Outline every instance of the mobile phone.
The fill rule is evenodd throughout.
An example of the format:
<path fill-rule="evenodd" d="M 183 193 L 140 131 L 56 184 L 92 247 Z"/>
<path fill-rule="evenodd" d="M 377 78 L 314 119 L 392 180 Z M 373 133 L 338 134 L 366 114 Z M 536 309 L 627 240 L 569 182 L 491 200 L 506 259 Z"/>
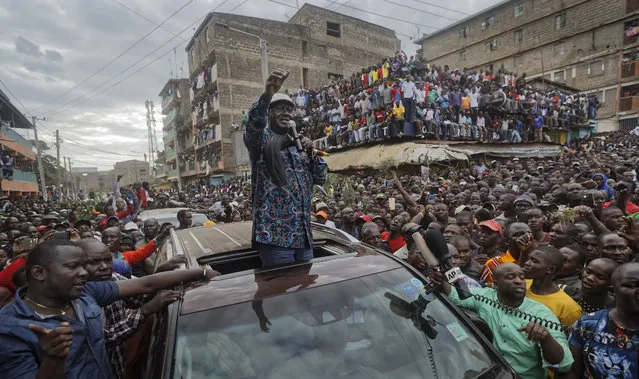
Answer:
<path fill-rule="evenodd" d="M 66 231 L 58 231 L 53 234 L 52 239 L 67 240 L 69 240 L 69 233 Z"/>
<path fill-rule="evenodd" d="M 390 198 L 389 201 L 389 208 L 391 211 L 396 209 L 396 199 L 394 198 Z"/>
<path fill-rule="evenodd" d="M 38 238 L 30 237 L 25 236 L 20 238 L 18 244 L 18 249 L 23 252 L 32 250 L 37 244 L 39 240 Z"/>

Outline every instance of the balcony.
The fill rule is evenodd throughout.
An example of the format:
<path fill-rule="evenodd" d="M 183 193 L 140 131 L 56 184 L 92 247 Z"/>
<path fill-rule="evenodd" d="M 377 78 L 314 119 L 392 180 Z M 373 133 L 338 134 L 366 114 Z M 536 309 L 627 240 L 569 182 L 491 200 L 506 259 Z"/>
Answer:
<path fill-rule="evenodd" d="M 194 176 L 199 174 L 199 167 L 196 163 L 192 161 L 188 161 L 185 165 L 184 170 L 185 171 L 181 172 L 181 177 L 187 177 Z"/>
<path fill-rule="evenodd" d="M 165 128 L 171 125 L 172 122 L 179 116 L 180 112 L 180 108 L 175 108 L 168 112 L 166 116 L 163 120 L 163 124 Z"/>
<path fill-rule="evenodd" d="M 14 168 L 13 171 L 13 175 L 12 180 L 15 181 L 34 183 L 37 183 L 37 179 L 35 173 L 23 171 L 19 169 Z M 5 183 L 9 182 L 9 180 L 5 180 L 7 181 L 3 181 L 3 187 Z M 2 176 L 4 180 L 5 179 L 3 174 Z"/>
<path fill-rule="evenodd" d="M 215 128 L 209 129 L 201 129 L 196 137 L 195 146 L 196 150 L 202 148 L 211 144 L 218 140 L 222 133 L 220 124 L 212 126 Z"/>
<path fill-rule="evenodd" d="M 178 97 L 176 92 L 173 92 L 173 93 L 162 98 L 162 114 L 167 115 L 175 104 L 182 100 L 180 99 L 182 98 Z"/>
<path fill-rule="evenodd" d="M 16 154 L 16 158 L 23 156 L 27 158 L 27 160 L 35 161 L 36 155 L 33 150 L 33 145 L 27 140 L 18 133 L 12 129 L 4 126 L 0 127 L 0 145 L 3 145 L 8 152 Z"/>
<path fill-rule="evenodd" d="M 170 141 L 175 139 L 176 135 L 175 129 L 174 128 L 170 128 L 168 131 L 164 131 L 163 138 L 164 142 L 167 143 Z"/>
<path fill-rule="evenodd" d="M 174 170 L 168 170 L 167 173 L 167 177 L 169 180 L 173 179 L 177 179 L 178 175 L 178 173 L 177 169 L 172 169 Z"/>
<path fill-rule="evenodd" d="M 621 69 L 621 77 L 622 79 L 629 78 L 635 78 L 639 77 L 639 61 L 631 61 L 629 62 L 623 63 Z"/>
<path fill-rule="evenodd" d="M 177 155 L 175 150 L 169 150 L 165 152 L 165 162 L 169 162 L 170 161 L 175 160 Z"/>
<path fill-rule="evenodd" d="M 622 112 L 630 112 L 639 111 L 639 96 L 631 96 L 627 97 L 621 97 L 619 100 L 619 111 Z"/>

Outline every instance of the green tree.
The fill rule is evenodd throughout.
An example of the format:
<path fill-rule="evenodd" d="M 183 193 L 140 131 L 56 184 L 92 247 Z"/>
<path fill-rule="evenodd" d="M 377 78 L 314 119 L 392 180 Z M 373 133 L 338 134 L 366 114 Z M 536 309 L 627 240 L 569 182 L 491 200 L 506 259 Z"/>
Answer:
<path fill-rule="evenodd" d="M 45 179 L 47 185 L 57 184 L 57 158 L 54 156 L 48 153 L 51 149 L 49 145 L 45 141 L 39 140 L 39 145 L 41 150 L 42 156 L 42 160 L 43 168 Z M 40 178 L 39 171 L 36 163 L 33 167 L 39 182 Z M 36 145 L 35 140 L 30 140 L 30 143 L 35 147 Z M 64 168 L 62 168 L 62 176 L 64 179 L 65 175 Z"/>

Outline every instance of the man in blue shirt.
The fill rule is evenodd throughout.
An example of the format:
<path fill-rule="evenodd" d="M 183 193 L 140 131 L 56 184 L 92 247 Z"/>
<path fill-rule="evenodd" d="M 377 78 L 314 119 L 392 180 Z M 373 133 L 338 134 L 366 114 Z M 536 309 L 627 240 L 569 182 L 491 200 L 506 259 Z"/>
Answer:
<path fill-rule="evenodd" d="M 18 289 L 14 302 L 0 309 L 0 370 L 3 378 L 12 379 L 30 378 L 109 379 L 113 377 L 105 346 L 102 316 L 102 308 L 121 298 L 148 293 L 175 285 L 181 282 L 218 275 L 217 273 L 200 269 L 182 270 L 151 275 L 142 278 L 115 282 L 87 282 L 86 253 L 74 242 L 63 240 L 50 240 L 39 245 L 31 251 L 27 259 L 26 272 L 28 286 Z"/>
<path fill-rule="evenodd" d="M 302 151 L 298 151 L 295 141 L 291 137 L 288 123 L 292 118 L 294 104 L 288 96 L 278 92 L 289 74 L 286 70 L 275 69 L 270 75 L 265 86 L 264 92 L 250 110 L 244 141 L 249 153 L 252 175 L 253 240 L 259 253 L 264 267 L 311 260 L 313 256 L 312 235 L 310 220 L 312 189 L 313 185 L 324 185 L 327 167 L 322 159 L 314 155 L 312 141 L 306 137 L 301 138 Z"/>

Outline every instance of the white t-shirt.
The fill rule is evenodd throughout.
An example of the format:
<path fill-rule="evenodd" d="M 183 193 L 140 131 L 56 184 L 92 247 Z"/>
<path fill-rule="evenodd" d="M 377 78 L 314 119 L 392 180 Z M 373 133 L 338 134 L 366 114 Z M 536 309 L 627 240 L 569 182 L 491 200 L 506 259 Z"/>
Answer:
<path fill-rule="evenodd" d="M 471 92 L 469 95 L 469 96 L 471 100 L 470 104 L 471 108 L 475 108 L 478 107 L 478 94 L 475 92 Z"/>
<path fill-rule="evenodd" d="M 401 86 L 403 92 L 403 96 L 406 100 L 407 99 L 413 98 L 415 94 L 416 88 L 415 84 L 412 82 L 402 81 Z"/>

